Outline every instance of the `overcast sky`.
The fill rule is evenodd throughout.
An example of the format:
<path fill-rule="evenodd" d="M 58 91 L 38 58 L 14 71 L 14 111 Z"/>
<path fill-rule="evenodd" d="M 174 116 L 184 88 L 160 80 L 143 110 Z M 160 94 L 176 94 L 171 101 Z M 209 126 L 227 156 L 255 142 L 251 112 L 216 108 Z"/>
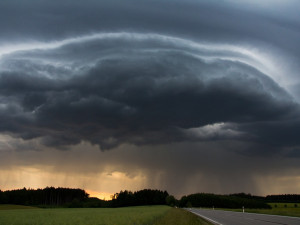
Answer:
<path fill-rule="evenodd" d="M 132 0 L 90 0 L 66 1 L 1 0 L 0 8 L 0 189 L 53 186 L 76 187 L 84 188 L 94 195 L 105 196 L 126 189 L 156 188 L 167 190 L 178 197 L 187 194 L 198 192 L 230 193 L 243 192 L 262 195 L 284 193 L 300 193 L 300 43 L 300 2 L 295 0 L 242 0 L 154 0 L 150 1 Z"/>

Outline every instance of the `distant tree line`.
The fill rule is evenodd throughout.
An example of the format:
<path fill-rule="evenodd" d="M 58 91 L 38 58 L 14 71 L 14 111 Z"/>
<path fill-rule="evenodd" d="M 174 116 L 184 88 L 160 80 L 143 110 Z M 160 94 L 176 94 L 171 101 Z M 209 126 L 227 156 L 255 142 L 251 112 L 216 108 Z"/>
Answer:
<path fill-rule="evenodd" d="M 198 194 L 193 194 L 186 196 L 184 196 L 180 199 L 179 204 L 180 207 L 206 207 L 213 208 L 211 207 L 220 208 L 242 208 L 243 206 L 246 208 L 271 208 L 264 199 L 263 197 L 260 197 L 243 194 L 221 195 L 210 194 L 202 193 L 196 193 Z"/>
<path fill-rule="evenodd" d="M 228 196 L 234 196 L 242 198 L 251 199 L 263 201 L 267 200 L 264 198 L 266 197 L 251 195 L 252 194 L 240 193 L 234 193 L 236 194 L 231 194 Z"/>
<path fill-rule="evenodd" d="M 148 205 L 165 205 L 166 203 L 166 199 L 169 195 L 167 191 L 146 189 L 134 192 L 128 191 L 126 190 L 119 193 L 114 194 L 112 200 L 112 206 L 115 207 L 131 206 Z"/>
<path fill-rule="evenodd" d="M 63 188 L 45 187 L 47 188 L 34 190 L 35 189 L 27 189 L 25 188 L 21 189 L 4 191 L 3 193 L 0 189 L 0 203 L 5 204 L 10 204 L 31 205 L 48 205 L 59 206 L 67 204 L 76 201 L 80 202 L 85 200 L 88 198 L 88 194 L 84 190 L 80 189 Z"/>
<path fill-rule="evenodd" d="M 271 202 L 277 202 L 294 203 L 300 203 L 300 195 L 296 194 L 286 194 L 282 195 L 269 195 L 265 197 L 266 201 Z"/>
<path fill-rule="evenodd" d="M 0 189 L 0 204 L 10 204 L 29 205 L 43 207 L 95 207 L 123 207 L 130 206 L 153 205 L 166 205 L 183 207 L 234 208 L 242 208 L 243 206 L 246 208 L 270 208 L 267 202 L 291 202 L 296 203 L 300 202 L 300 195 L 269 195 L 265 197 L 242 193 L 226 195 L 221 195 L 202 193 L 193 194 L 185 196 L 178 200 L 166 191 L 146 189 L 133 192 L 125 190 L 115 194 L 112 196 L 112 200 L 101 200 L 94 197 L 90 197 L 84 190 L 80 189 L 62 188 L 47 187 L 43 189 L 26 189 L 26 188 L 14 190 L 2 191 Z"/>
<path fill-rule="evenodd" d="M 43 207 L 58 207 L 56 206 L 65 207 L 120 207 L 129 206 L 152 205 L 166 205 L 166 197 L 170 195 L 165 191 L 146 189 L 134 192 L 128 191 L 122 191 L 113 195 L 112 200 L 107 201 L 96 198 L 90 197 L 84 190 L 80 189 L 62 188 L 47 187 L 43 189 L 25 189 L 27 188 L 12 190 L 4 191 L 4 192 L 0 190 L 0 204 L 8 204 L 31 205 Z"/>

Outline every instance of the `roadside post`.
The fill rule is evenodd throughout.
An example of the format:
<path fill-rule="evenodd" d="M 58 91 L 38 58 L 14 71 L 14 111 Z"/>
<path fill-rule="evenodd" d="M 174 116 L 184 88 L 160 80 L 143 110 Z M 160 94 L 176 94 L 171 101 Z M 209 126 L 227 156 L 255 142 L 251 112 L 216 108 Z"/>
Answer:
<path fill-rule="evenodd" d="M 244 206 L 242 208 L 243 210 L 243 214 L 245 211 Z"/>

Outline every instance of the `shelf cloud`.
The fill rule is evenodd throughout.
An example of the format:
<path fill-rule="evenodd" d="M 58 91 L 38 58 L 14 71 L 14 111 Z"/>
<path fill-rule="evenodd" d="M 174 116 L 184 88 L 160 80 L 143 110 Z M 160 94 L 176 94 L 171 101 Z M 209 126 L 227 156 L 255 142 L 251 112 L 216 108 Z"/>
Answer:
<path fill-rule="evenodd" d="M 24 47 L 2 56 L 3 67 L 0 73 L 1 95 L 2 132 L 9 132 L 24 139 L 41 138 L 42 144 L 58 147 L 77 144 L 84 140 L 97 145 L 102 149 L 108 149 L 123 143 L 142 144 L 153 144 L 183 141 L 188 141 L 190 136 L 184 134 L 196 128 L 206 130 L 218 123 L 225 123 L 237 133 L 243 133 L 244 135 L 228 135 L 224 130 L 216 135 L 206 135 L 205 140 L 228 138 L 255 138 L 256 134 L 249 129 L 257 123 L 265 129 L 265 133 L 269 135 L 268 127 L 279 122 L 290 121 L 298 111 L 298 103 L 270 77 L 259 70 L 261 65 L 260 58 L 243 49 L 226 46 L 201 45 L 191 41 L 178 38 L 154 34 L 120 33 L 105 33 L 36 45 L 32 48 Z M 258 138 L 264 139 L 266 135 L 262 132 Z M 272 124 L 263 126 L 263 122 Z"/>
<path fill-rule="evenodd" d="M 45 165 L 52 166 L 53 170 L 68 173 L 69 167 L 74 168 L 78 165 L 84 167 L 89 164 L 87 173 L 101 172 L 103 180 L 106 174 L 122 174 L 130 180 L 139 177 L 139 187 L 152 184 L 156 187 L 170 189 L 178 195 L 195 191 L 213 190 L 217 192 L 246 191 L 265 194 L 261 177 L 285 176 L 298 168 L 295 162 L 299 160 L 300 104 L 300 85 L 299 70 L 300 48 L 298 44 L 300 19 L 293 9 L 299 3 L 295 1 L 276 1 L 273 7 L 267 8 L 259 3 L 247 1 L 248 9 L 235 1 L 131 1 L 44 1 L 16 1 L 0 2 L 0 146 L 1 164 L 14 167 L 19 163 L 24 166 L 33 165 L 42 170 L 41 161 Z M 283 159 L 287 161 L 280 163 L 281 172 L 270 169 L 263 171 L 264 165 L 270 165 Z M 64 154 L 73 156 L 62 167 L 53 162 Z M 246 164 L 245 172 L 251 179 L 247 180 L 236 172 L 236 168 Z M 234 188 L 224 177 L 234 176 L 241 183 Z M 184 181 L 180 187 L 172 188 L 177 180 L 171 173 L 175 173 Z M 86 162 L 79 162 L 85 151 L 92 156 L 85 158 Z M 8 181 L 0 180 L 0 186 L 9 186 Z M 102 166 L 98 167 L 93 156 L 97 157 Z M 273 192 L 285 190 L 279 185 Z M 258 167 L 246 163 L 248 159 Z M 215 169 L 209 169 L 215 163 Z"/>

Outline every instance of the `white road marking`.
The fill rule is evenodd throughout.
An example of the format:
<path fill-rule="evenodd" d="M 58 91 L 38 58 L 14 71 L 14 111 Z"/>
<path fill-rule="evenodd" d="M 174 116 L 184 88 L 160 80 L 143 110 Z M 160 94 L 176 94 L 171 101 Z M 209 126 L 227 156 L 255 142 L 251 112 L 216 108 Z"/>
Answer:
<path fill-rule="evenodd" d="M 224 225 L 214 220 L 200 214 L 192 211 L 192 210 L 189 211 L 209 221 L 217 225 Z"/>

